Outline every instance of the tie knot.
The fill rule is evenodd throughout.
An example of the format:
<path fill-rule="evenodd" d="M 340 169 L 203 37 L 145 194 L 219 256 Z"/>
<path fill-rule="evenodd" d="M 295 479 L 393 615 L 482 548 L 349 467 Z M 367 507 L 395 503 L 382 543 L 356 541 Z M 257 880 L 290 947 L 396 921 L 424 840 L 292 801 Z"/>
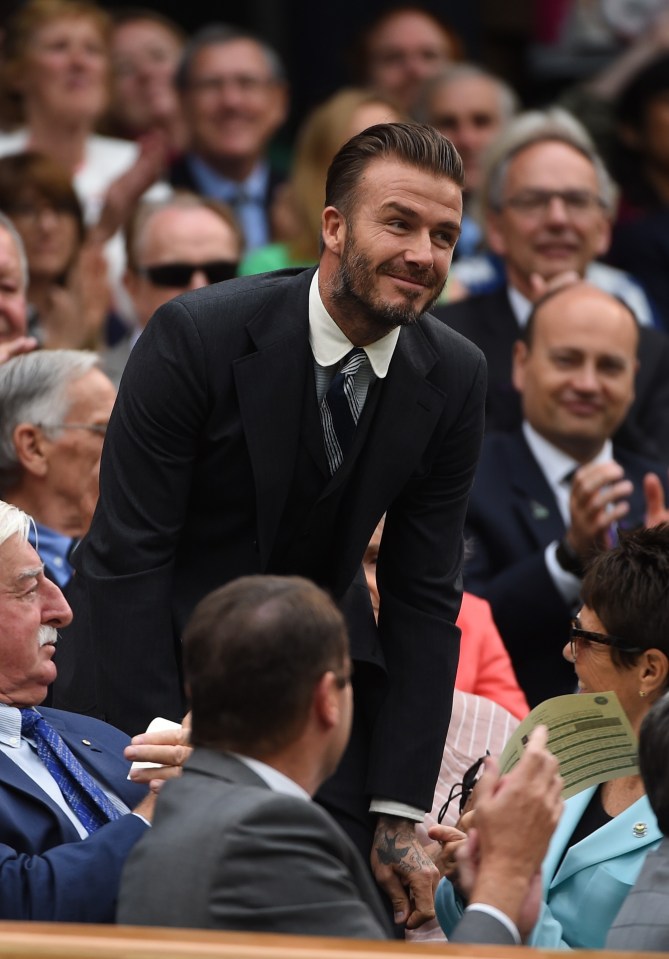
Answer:
<path fill-rule="evenodd" d="M 367 356 L 363 348 L 355 348 L 348 353 L 344 359 L 343 364 L 339 371 L 342 375 L 349 376 L 354 375 L 367 360 Z"/>
<path fill-rule="evenodd" d="M 31 708 L 20 709 L 21 715 L 21 730 L 22 734 L 31 735 L 33 732 L 37 723 L 41 721 L 42 717 L 37 711 Z"/>

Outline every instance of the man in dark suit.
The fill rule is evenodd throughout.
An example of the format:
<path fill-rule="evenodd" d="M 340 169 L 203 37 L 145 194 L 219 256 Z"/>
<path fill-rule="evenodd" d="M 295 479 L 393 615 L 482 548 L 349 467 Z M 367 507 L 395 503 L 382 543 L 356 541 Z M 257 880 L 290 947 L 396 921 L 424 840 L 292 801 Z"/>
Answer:
<path fill-rule="evenodd" d="M 95 719 L 48 708 L 38 708 L 55 676 L 54 653 L 58 630 L 69 622 L 72 614 L 59 588 L 45 576 L 41 561 L 27 539 L 30 518 L 14 506 L 0 502 L 0 919 L 85 922 L 113 922 L 122 865 L 130 849 L 145 831 L 152 816 L 155 796 L 140 784 L 157 773 L 142 771 L 136 781 L 128 781 L 129 764 L 122 755 L 129 741 L 123 733 Z M 37 731 L 26 727 L 26 715 L 35 723 L 44 718 L 66 749 L 102 790 L 113 808 L 93 827 L 81 813 L 80 800 L 43 759 Z M 175 763 L 176 755 L 167 738 L 158 738 L 158 753 L 148 744 L 134 746 L 134 759 Z"/>
<path fill-rule="evenodd" d="M 498 144 L 482 188 L 488 245 L 504 262 L 506 281 L 503 287 L 436 309 L 435 314 L 480 347 L 488 361 L 488 389 L 486 401 L 486 431 L 516 429 L 522 420 L 519 398 L 511 383 L 511 359 L 514 342 L 519 338 L 534 300 L 551 283 L 570 270 L 625 300 L 633 311 L 638 307 L 623 274 L 594 261 L 606 251 L 610 242 L 613 195 L 612 182 L 592 145 L 571 118 L 538 113 L 518 117 Z M 620 444 L 643 455 L 669 460 L 669 336 L 649 326 L 641 326 L 634 402 L 616 437 Z"/>
<path fill-rule="evenodd" d="M 377 890 L 358 851 L 328 813 L 310 800 L 320 783 L 335 769 L 345 747 L 352 721 L 351 667 L 344 619 L 330 598 L 311 582 L 297 577 L 256 576 L 241 578 L 212 593 L 198 605 L 184 633 L 184 672 L 192 697 L 192 741 L 195 747 L 181 780 L 168 785 L 160 796 L 153 827 L 128 860 L 122 880 L 118 917 L 122 923 L 384 939 L 392 933 Z M 466 912 L 454 936 L 456 941 L 514 942 L 523 903 L 559 815 L 561 783 L 555 758 L 533 740 L 518 770 L 497 790 L 493 771 L 487 770 L 477 822 L 481 827 L 481 865 L 471 897 L 478 905 Z M 448 841 L 453 830 L 439 826 L 438 834 Z M 513 838 L 503 853 L 503 833 Z"/>
<path fill-rule="evenodd" d="M 186 45 L 175 79 L 181 99 L 183 117 L 187 127 L 188 149 L 170 168 L 169 179 L 173 186 L 226 202 L 233 208 L 243 229 L 247 250 L 268 244 L 272 238 L 270 208 L 276 191 L 284 178 L 270 163 L 267 152 L 270 141 L 285 120 L 288 108 L 288 92 L 283 67 L 276 52 L 249 32 L 223 25 L 210 25 L 197 32 Z"/>
<path fill-rule="evenodd" d="M 56 703 L 92 712 L 133 730 L 156 714 L 176 718 L 183 712 L 180 635 L 196 602 L 211 589 L 242 574 L 269 572 L 303 574 L 329 589 L 347 612 L 355 667 L 356 719 L 350 746 L 336 774 L 318 795 L 367 851 L 375 829 L 374 866 L 394 898 L 397 920 L 418 923 L 431 914 L 433 868 L 414 837 L 415 822 L 430 808 L 448 724 L 457 658 L 463 523 L 481 437 L 485 371 L 479 350 L 425 313 L 445 281 L 461 219 L 461 161 L 449 142 L 430 127 L 385 123 L 360 134 L 341 149 L 330 168 L 323 222 L 323 252 L 318 270 L 288 271 L 231 281 L 180 297 L 157 312 L 133 351 L 110 424 L 101 469 L 101 497 L 91 533 L 76 552 L 72 599 L 80 667 L 76 682 L 56 696 Z M 327 456 L 334 451 L 328 397 L 346 382 L 350 426 L 355 408 L 359 420 L 339 465 Z M 361 563 L 369 537 L 386 509 L 387 517 L 378 566 L 381 607 L 377 631 Z M 407 874 L 420 907 L 413 911 L 397 874 L 410 856 L 422 867 Z M 358 374 L 344 374 L 353 347 L 363 347 Z M 91 655 L 96 661 L 95 690 L 81 691 L 91 680 Z"/>
<path fill-rule="evenodd" d="M 652 707 L 642 724 L 639 737 L 639 766 L 647 796 L 664 837 L 657 849 L 649 853 L 638 877 L 612 925 L 606 940 L 606 948 L 614 950 L 653 951 L 666 953 L 669 949 L 669 795 L 669 771 L 666 760 L 669 743 L 669 695 L 665 694 Z M 661 554 L 654 549 L 656 562 L 654 570 L 660 570 L 666 584 L 666 558 L 669 547 L 669 530 L 665 530 Z M 639 629 L 643 630 L 643 623 L 639 623 Z"/>
<path fill-rule="evenodd" d="M 613 543 L 617 525 L 656 524 L 668 515 L 665 509 L 666 468 L 613 445 L 610 439 L 630 408 L 633 396 L 638 328 L 632 313 L 619 300 L 581 282 L 556 290 L 539 301 L 514 352 L 513 381 L 521 396 L 524 418 L 522 428 L 509 433 L 491 433 L 486 438 L 468 511 L 467 528 L 474 552 L 465 574 L 465 586 L 488 600 L 522 686 L 532 706 L 548 697 L 573 691 L 573 671 L 560 654 L 568 636 L 569 620 L 578 608 L 581 572 L 592 553 Z"/>

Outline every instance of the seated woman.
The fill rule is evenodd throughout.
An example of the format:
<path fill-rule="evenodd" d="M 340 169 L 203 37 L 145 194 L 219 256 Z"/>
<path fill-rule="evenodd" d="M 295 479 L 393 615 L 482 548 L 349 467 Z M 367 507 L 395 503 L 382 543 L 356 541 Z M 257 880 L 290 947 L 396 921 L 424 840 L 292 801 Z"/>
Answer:
<path fill-rule="evenodd" d="M 596 556 L 583 581 L 582 594 L 583 606 L 563 656 L 573 662 L 581 691 L 591 693 L 614 691 L 636 734 L 652 704 L 668 689 L 669 676 L 669 525 L 622 534 L 619 546 Z M 587 788 L 568 800 L 543 864 L 544 907 L 528 944 L 544 948 L 566 947 L 591 949 L 603 947 L 609 927 L 642 868 L 646 856 L 663 838 L 645 793 L 640 774 L 610 779 L 599 786 Z M 447 936 L 459 912 L 453 886 L 445 879 L 439 886 L 436 898 L 437 914 Z M 430 834 L 437 839 L 437 827 Z"/>

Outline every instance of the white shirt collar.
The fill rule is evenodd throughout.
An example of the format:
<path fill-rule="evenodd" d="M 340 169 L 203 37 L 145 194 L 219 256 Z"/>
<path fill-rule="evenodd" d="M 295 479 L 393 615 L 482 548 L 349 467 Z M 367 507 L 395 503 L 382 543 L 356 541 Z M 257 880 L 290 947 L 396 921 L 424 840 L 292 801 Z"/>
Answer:
<path fill-rule="evenodd" d="M 533 307 L 532 302 L 514 287 L 508 284 L 507 293 L 511 307 L 520 328 L 524 330 Z"/>
<path fill-rule="evenodd" d="M 564 479 L 566 475 L 582 465 L 540 435 L 525 419 L 522 425 L 524 436 L 533 455 L 552 490 L 555 490 Z M 592 463 L 605 463 L 613 460 L 613 447 L 610 438 L 604 444 L 599 453 L 593 458 Z"/>
<path fill-rule="evenodd" d="M 309 341 L 316 363 L 323 367 L 333 366 L 349 353 L 354 346 L 331 317 L 321 299 L 318 284 L 319 271 L 317 269 L 311 283 L 309 297 Z M 400 333 L 401 328 L 397 327 L 380 339 L 364 347 L 374 373 L 378 378 L 385 379 Z"/>
<path fill-rule="evenodd" d="M 269 787 L 272 791 L 293 796 L 311 801 L 310 795 L 296 782 L 275 768 L 255 758 L 235 753 L 230 753 L 237 759 L 258 775 Z"/>
<path fill-rule="evenodd" d="M 21 735 L 22 716 L 18 707 L 13 707 L 8 704 L 0 703 L 0 742 L 7 746 L 11 746 L 16 748 L 20 747 Z"/>

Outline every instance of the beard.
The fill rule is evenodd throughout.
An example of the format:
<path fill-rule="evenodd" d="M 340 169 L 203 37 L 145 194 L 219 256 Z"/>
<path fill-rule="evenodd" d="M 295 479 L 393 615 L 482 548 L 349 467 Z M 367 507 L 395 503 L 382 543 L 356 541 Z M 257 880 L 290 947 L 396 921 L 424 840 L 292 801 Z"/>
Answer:
<path fill-rule="evenodd" d="M 415 323 L 422 314 L 430 309 L 438 299 L 446 280 L 440 283 L 433 268 L 412 268 L 403 261 L 391 260 L 374 267 L 369 257 L 357 247 L 353 238 L 349 232 L 342 253 L 339 268 L 332 282 L 331 295 L 334 302 L 343 310 L 352 310 L 359 318 L 384 335 L 397 327 Z M 421 283 L 424 289 L 404 290 L 405 303 L 397 304 L 385 302 L 375 291 L 376 277 L 380 275 L 390 275 Z M 429 290 L 432 295 L 426 303 L 422 299 Z"/>

